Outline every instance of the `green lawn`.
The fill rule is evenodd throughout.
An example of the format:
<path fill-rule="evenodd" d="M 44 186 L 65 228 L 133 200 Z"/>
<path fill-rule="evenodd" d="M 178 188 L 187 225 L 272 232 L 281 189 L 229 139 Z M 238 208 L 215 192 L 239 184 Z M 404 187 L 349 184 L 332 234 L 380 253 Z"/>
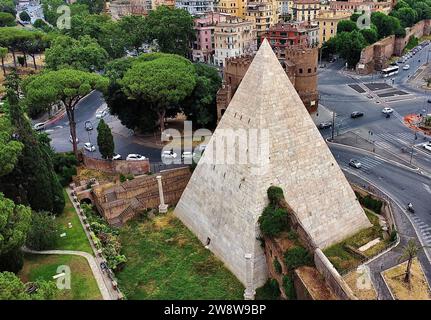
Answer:
<path fill-rule="evenodd" d="M 61 215 L 57 216 L 56 220 L 59 226 L 59 235 L 65 232 L 67 236 L 62 238 L 60 236 L 57 244 L 56 249 L 70 250 L 83 251 L 88 253 L 93 254 L 92 249 L 81 224 L 78 216 L 65 190 L 63 191 L 66 203 L 64 211 Z M 69 221 L 72 225 L 72 228 L 68 228 Z"/>
<path fill-rule="evenodd" d="M 176 299 L 243 299 L 244 287 L 231 272 L 227 270 L 219 260 L 214 257 L 210 251 L 205 249 L 200 242 L 171 212 L 166 215 L 159 216 L 152 220 L 133 220 L 121 229 L 120 237 L 123 248 L 122 253 L 126 255 L 127 261 L 125 268 L 117 274 L 120 287 L 128 299 L 161 299 L 165 300 Z"/>
<path fill-rule="evenodd" d="M 382 241 L 367 250 L 363 252 L 367 257 L 371 257 L 380 252 L 390 245 L 389 240 L 382 240 L 383 232 L 379 224 L 379 220 L 375 213 L 370 210 L 365 208 L 364 210 L 368 218 L 373 225 L 373 226 L 362 230 L 341 242 L 334 245 L 324 250 L 324 253 L 339 272 L 343 273 L 356 267 L 361 263 L 361 258 L 347 250 L 346 251 L 345 245 L 349 245 L 357 249 L 360 247 L 373 240 L 380 237 Z"/>
<path fill-rule="evenodd" d="M 57 300 L 101 300 L 102 298 L 95 279 L 86 259 L 80 256 L 66 255 L 41 255 L 25 254 L 25 261 L 23 269 L 19 273 L 18 275 L 24 282 L 33 281 L 40 279 L 48 281 L 57 281 L 52 278 L 56 273 L 58 266 L 65 265 L 70 267 L 71 273 L 71 290 L 60 290 L 58 294 L 55 298 Z"/>

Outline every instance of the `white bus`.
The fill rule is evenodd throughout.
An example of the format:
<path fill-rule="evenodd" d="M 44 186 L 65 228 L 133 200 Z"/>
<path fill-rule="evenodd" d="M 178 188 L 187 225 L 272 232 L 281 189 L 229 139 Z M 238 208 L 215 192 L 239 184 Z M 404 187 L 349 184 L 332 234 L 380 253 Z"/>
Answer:
<path fill-rule="evenodd" d="M 392 66 L 382 70 L 381 73 L 383 77 L 388 77 L 393 75 L 398 74 L 399 70 L 399 67 L 397 66 Z"/>

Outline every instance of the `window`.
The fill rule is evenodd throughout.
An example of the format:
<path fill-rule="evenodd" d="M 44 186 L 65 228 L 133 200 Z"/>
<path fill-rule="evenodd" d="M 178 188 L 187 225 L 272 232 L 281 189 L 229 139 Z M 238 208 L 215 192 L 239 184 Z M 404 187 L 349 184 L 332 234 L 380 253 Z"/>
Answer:
<path fill-rule="evenodd" d="M 301 67 L 299 70 L 300 75 L 301 74 L 303 73 L 303 69 Z"/>
<path fill-rule="evenodd" d="M 311 73 L 311 68 L 308 68 L 308 73 Z"/>

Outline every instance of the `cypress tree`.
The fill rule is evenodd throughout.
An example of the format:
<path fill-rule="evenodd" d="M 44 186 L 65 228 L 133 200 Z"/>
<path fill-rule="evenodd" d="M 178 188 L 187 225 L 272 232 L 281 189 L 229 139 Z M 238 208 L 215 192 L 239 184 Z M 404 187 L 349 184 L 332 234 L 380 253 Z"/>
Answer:
<path fill-rule="evenodd" d="M 33 210 L 40 211 L 49 211 L 55 213 L 62 213 L 65 203 L 63 195 L 62 188 L 54 171 L 49 143 L 41 142 L 37 133 L 35 133 L 24 113 L 23 109 L 20 104 L 17 94 L 18 90 L 18 82 L 14 74 L 7 84 L 8 88 L 7 93 L 10 111 L 10 119 L 12 124 L 16 129 L 17 139 L 24 144 L 24 148 L 16 166 L 13 171 L 6 175 L 0 177 L 0 191 L 4 193 L 6 197 L 12 199 L 18 204 L 22 204 L 29 205 Z"/>
<path fill-rule="evenodd" d="M 114 148 L 115 150 L 114 142 L 111 130 L 109 126 L 105 123 L 103 119 L 101 119 L 98 125 L 97 129 L 98 133 L 97 142 L 99 149 L 100 152 L 103 158 L 108 159 L 112 158 L 114 154 Z"/>

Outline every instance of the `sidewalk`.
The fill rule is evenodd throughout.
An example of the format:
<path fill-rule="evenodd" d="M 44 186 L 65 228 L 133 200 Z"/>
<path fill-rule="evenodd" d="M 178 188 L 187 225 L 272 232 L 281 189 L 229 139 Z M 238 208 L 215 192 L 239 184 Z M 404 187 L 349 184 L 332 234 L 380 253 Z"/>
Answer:
<path fill-rule="evenodd" d="M 100 262 L 105 262 L 105 259 L 99 256 L 95 247 L 92 241 L 91 242 L 91 237 L 88 230 L 86 229 L 84 221 L 82 220 L 82 216 L 78 214 L 79 210 L 76 205 L 71 195 L 71 190 L 68 186 L 66 189 L 69 198 L 75 209 L 75 211 L 78 216 L 84 231 L 92 248 L 94 255 L 93 259 L 94 259 L 98 273 L 101 277 L 105 287 L 108 293 L 108 299 L 104 300 L 120 300 L 120 292 L 116 290 L 112 287 L 112 281 L 107 273 L 102 270 L 100 266 Z"/>

